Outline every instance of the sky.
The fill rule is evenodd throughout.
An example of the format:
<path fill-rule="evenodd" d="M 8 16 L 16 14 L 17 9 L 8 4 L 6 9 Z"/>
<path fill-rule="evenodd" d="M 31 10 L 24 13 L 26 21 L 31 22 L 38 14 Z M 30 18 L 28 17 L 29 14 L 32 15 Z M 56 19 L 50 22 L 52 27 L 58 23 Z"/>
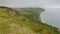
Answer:
<path fill-rule="evenodd" d="M 0 6 L 4 6 L 15 7 L 36 7 L 49 8 L 60 8 L 60 0 L 0 0 Z"/>

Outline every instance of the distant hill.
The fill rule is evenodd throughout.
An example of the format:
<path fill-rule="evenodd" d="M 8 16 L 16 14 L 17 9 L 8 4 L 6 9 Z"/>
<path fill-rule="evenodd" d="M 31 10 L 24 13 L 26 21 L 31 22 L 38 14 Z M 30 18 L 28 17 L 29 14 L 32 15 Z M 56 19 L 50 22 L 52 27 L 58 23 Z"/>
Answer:
<path fill-rule="evenodd" d="M 24 15 L 34 19 L 35 20 L 39 19 L 39 22 L 41 20 L 40 17 L 40 13 L 44 11 L 44 9 L 40 8 L 32 8 L 26 7 L 28 8 L 13 8 L 18 11 L 19 11 L 19 12 L 24 14 Z"/>
<path fill-rule="evenodd" d="M 8 7 L 0 6 L 0 34 L 60 34 L 60 31 L 59 33 L 58 28 L 52 26 L 47 24 L 42 23 L 39 16 L 42 11 L 44 11 L 44 9 L 40 8 L 10 8 Z"/>

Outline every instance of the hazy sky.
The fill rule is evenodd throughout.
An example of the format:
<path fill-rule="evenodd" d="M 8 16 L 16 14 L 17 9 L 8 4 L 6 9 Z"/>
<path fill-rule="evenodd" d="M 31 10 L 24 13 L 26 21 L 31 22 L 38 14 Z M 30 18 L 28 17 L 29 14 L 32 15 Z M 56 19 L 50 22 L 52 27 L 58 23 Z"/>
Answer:
<path fill-rule="evenodd" d="M 3 5 L 13 7 L 37 7 L 50 8 L 60 8 L 60 0 L 0 0 L 0 5 Z"/>

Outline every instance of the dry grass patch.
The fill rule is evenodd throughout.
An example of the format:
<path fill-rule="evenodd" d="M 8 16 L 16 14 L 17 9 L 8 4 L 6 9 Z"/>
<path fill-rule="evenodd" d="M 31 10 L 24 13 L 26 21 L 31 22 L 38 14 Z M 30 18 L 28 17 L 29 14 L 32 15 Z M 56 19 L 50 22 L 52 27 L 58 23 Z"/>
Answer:
<path fill-rule="evenodd" d="M 7 24 L 10 26 L 10 29 L 8 34 L 38 34 L 40 33 L 35 33 L 34 31 L 30 29 L 25 26 L 21 26 L 17 24 L 11 23 Z"/>

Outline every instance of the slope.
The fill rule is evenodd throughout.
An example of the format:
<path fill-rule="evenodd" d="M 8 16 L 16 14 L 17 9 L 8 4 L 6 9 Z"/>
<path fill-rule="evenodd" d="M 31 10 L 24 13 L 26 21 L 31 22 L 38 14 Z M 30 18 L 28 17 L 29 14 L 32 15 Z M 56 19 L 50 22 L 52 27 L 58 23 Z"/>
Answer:
<path fill-rule="evenodd" d="M 31 14 L 30 12 L 27 12 L 24 9 L 23 12 L 22 11 L 14 10 L 14 9 L 8 7 L 0 6 L 0 34 L 59 34 L 59 32 L 58 32 L 58 28 L 45 24 L 44 24 L 41 21 L 37 20 L 38 19 L 38 17 L 37 18 L 35 14 L 36 14 L 36 12 L 32 12 Z M 31 17 L 29 17 L 30 15 Z M 35 19 L 34 17 L 36 17 Z M 31 19 L 31 18 L 33 18 Z M 24 13 L 23 12 L 24 12 Z M 32 16 L 31 15 L 32 15 Z M 33 19 L 33 20 L 32 20 Z"/>

